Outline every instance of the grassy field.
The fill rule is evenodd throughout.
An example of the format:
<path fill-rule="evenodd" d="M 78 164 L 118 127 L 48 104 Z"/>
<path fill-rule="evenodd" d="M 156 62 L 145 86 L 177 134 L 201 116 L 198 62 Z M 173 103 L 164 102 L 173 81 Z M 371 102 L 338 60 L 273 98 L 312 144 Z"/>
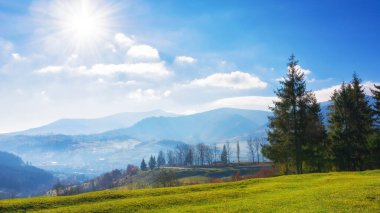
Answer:
<path fill-rule="evenodd" d="M 262 179 L 254 179 L 228 183 L 208 184 L 168 188 L 161 188 L 134 190 L 108 190 L 66 197 L 41 197 L 0 201 L 0 212 L 31 212 L 35 211 L 48 212 L 175 212 L 380 212 L 380 170 L 375 171 L 296 175 L 284 176 Z"/>

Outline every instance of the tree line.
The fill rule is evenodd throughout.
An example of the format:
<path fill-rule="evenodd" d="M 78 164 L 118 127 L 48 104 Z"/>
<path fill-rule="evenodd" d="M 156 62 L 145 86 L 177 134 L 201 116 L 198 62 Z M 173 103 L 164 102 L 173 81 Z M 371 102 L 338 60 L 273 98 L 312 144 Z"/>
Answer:
<path fill-rule="evenodd" d="M 181 144 L 177 144 L 174 150 L 168 150 L 165 155 L 163 151 L 159 151 L 158 156 L 151 155 L 147 163 L 143 158 L 139 168 L 144 171 L 148 170 L 148 169 L 152 170 L 156 168 L 160 168 L 162 166 L 206 166 L 220 164 L 227 164 L 233 162 L 232 158 L 236 159 L 237 164 L 241 162 L 242 150 L 240 145 L 240 141 L 236 141 L 233 145 L 231 142 L 227 141 L 222 148 L 219 147 L 215 144 L 210 145 L 203 143 L 199 143 L 195 145 Z M 263 160 L 261 156 L 261 149 L 266 140 L 265 138 L 255 138 L 249 137 L 246 142 L 246 152 L 250 160 L 254 163 L 258 163 Z"/>
<path fill-rule="evenodd" d="M 289 58 L 288 73 L 280 83 L 280 88 L 275 91 L 278 99 L 271 108 L 273 115 L 269 117 L 268 144 L 263 147 L 262 151 L 264 155 L 273 161 L 278 169 L 284 173 L 295 173 L 335 171 L 351 171 L 380 168 L 380 85 L 374 85 L 372 92 L 374 103 L 371 104 L 362 87 L 360 78 L 355 72 L 350 83 L 343 82 L 340 89 L 334 91 L 330 101 L 327 124 L 324 123 L 320 105 L 317 101 L 314 93 L 306 89 L 306 82 L 304 74 L 300 69 L 294 55 Z"/>

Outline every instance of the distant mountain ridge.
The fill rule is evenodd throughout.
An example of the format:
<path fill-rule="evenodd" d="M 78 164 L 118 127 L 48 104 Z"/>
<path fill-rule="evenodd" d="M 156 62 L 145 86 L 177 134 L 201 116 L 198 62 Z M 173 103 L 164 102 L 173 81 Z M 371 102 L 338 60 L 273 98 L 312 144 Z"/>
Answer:
<path fill-rule="evenodd" d="M 204 142 L 214 142 L 238 136 L 250 132 L 266 123 L 268 117 L 271 113 L 266 111 L 237 109 L 229 108 L 223 108 L 186 116 L 168 117 L 154 117 L 144 119 L 129 128 L 116 130 L 118 132 L 122 131 L 133 137 L 145 140 L 162 140 L 166 139 L 183 141 L 191 143 Z"/>
<path fill-rule="evenodd" d="M 178 116 L 174 113 L 170 113 L 160 110 L 153 110 L 155 111 L 139 112 L 125 112 L 103 117 L 99 118 L 87 119 L 62 119 L 40 127 L 30 129 L 23 131 L 12 133 L 9 134 L 16 135 L 44 135 L 63 134 L 70 135 L 93 134 L 101 133 L 103 132 L 121 128 L 127 128 L 144 119 L 150 117 L 161 117 L 159 116 L 171 117 Z"/>
<path fill-rule="evenodd" d="M 121 128 L 101 133 L 93 134 L 66 135 L 62 134 L 40 134 L 36 135 L 30 134 L 12 134 L 0 135 L 0 149 L 15 153 L 21 156 L 25 159 L 42 168 L 55 171 L 80 172 L 84 172 L 87 174 L 97 174 L 117 168 L 121 168 L 128 163 L 134 163 L 138 164 L 142 158 L 157 154 L 159 150 L 167 150 L 174 149 L 177 144 L 195 144 L 201 142 L 212 144 L 216 143 L 219 144 L 224 143 L 228 140 L 232 140 L 247 136 L 251 134 L 260 134 L 260 138 L 265 131 L 255 132 L 256 128 L 264 128 L 267 122 L 267 117 L 272 113 L 267 111 L 234 109 L 230 108 L 223 108 L 190 115 L 164 116 L 155 116 L 144 118 L 128 128 Z"/>

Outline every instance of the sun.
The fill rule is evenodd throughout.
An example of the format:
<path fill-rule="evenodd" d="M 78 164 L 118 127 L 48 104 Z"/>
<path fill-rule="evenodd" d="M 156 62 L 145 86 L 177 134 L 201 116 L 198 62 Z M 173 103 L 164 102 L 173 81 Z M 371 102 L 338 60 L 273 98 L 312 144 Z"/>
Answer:
<path fill-rule="evenodd" d="M 115 24 L 114 16 L 117 11 L 116 5 L 109 3 L 112 1 L 100 0 L 53 0 L 43 11 L 47 11 L 44 16 L 45 20 L 43 22 L 46 30 L 45 40 L 49 42 L 55 42 L 60 44 L 52 44 L 52 46 L 62 46 L 62 51 L 66 54 L 70 54 L 74 53 L 78 54 L 89 55 L 94 54 L 98 51 L 100 46 L 104 46 L 105 41 L 112 35 Z"/>
<path fill-rule="evenodd" d="M 59 26 L 62 32 L 72 39 L 78 46 L 80 44 L 93 43 L 101 39 L 108 31 L 109 25 L 108 21 L 109 17 L 107 11 L 105 14 L 106 7 L 98 4 L 101 2 L 90 1 L 88 0 L 81 0 L 74 2 L 69 2 L 72 4 L 62 8 L 62 15 L 59 19 Z"/>

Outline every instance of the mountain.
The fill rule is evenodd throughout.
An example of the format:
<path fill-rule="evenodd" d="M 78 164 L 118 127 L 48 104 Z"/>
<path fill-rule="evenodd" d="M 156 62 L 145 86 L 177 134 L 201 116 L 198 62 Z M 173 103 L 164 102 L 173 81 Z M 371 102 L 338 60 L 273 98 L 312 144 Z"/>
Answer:
<path fill-rule="evenodd" d="M 146 118 L 153 117 L 159 117 L 163 116 L 168 117 L 178 116 L 175 114 L 166 112 L 159 110 L 143 112 L 125 112 L 112 115 L 100 118 L 88 119 L 62 119 L 40 127 L 34 128 L 19 132 L 13 133 L 11 134 L 24 135 L 36 135 L 59 134 L 73 135 L 86 134 L 92 134 L 99 133 L 115 129 L 123 128 L 127 128 L 142 120 Z"/>
<path fill-rule="evenodd" d="M 8 198 L 13 197 L 25 197 L 33 195 L 41 195 L 45 193 L 53 184 L 54 180 L 53 176 L 49 173 L 43 170 L 30 165 L 25 164 L 20 157 L 10 153 L 0 151 L 0 199 Z"/>
<path fill-rule="evenodd" d="M 141 139 L 142 140 L 161 140 L 166 139 L 184 141 L 189 143 L 206 142 L 218 142 L 220 141 L 249 133 L 267 122 L 267 117 L 272 113 L 265 111 L 236 109 L 228 108 L 222 108 L 192 115 L 172 117 L 153 117 L 144 119 L 129 128 L 109 131 L 115 133 L 124 133 L 132 137 Z"/>
<path fill-rule="evenodd" d="M 271 113 L 264 111 L 233 109 L 224 108 L 191 115 L 171 117 L 152 117 L 146 118 L 129 127 L 95 134 L 81 135 L 48 134 L 46 135 L 20 135 L 14 134 L 0 135 L 0 149 L 15 153 L 23 158 L 44 169 L 61 172 L 74 173 L 84 173 L 90 176 L 95 175 L 118 168 L 124 168 L 129 162 L 138 165 L 143 157 L 146 159 L 151 155 L 157 155 L 159 150 L 167 150 L 174 149 L 177 144 L 194 144 L 200 142 L 221 144 L 230 139 L 245 137 L 251 134 L 256 134 L 255 130 L 258 128 L 263 129 L 267 121 L 267 117 Z M 261 130 L 259 134 L 266 133 Z"/>

